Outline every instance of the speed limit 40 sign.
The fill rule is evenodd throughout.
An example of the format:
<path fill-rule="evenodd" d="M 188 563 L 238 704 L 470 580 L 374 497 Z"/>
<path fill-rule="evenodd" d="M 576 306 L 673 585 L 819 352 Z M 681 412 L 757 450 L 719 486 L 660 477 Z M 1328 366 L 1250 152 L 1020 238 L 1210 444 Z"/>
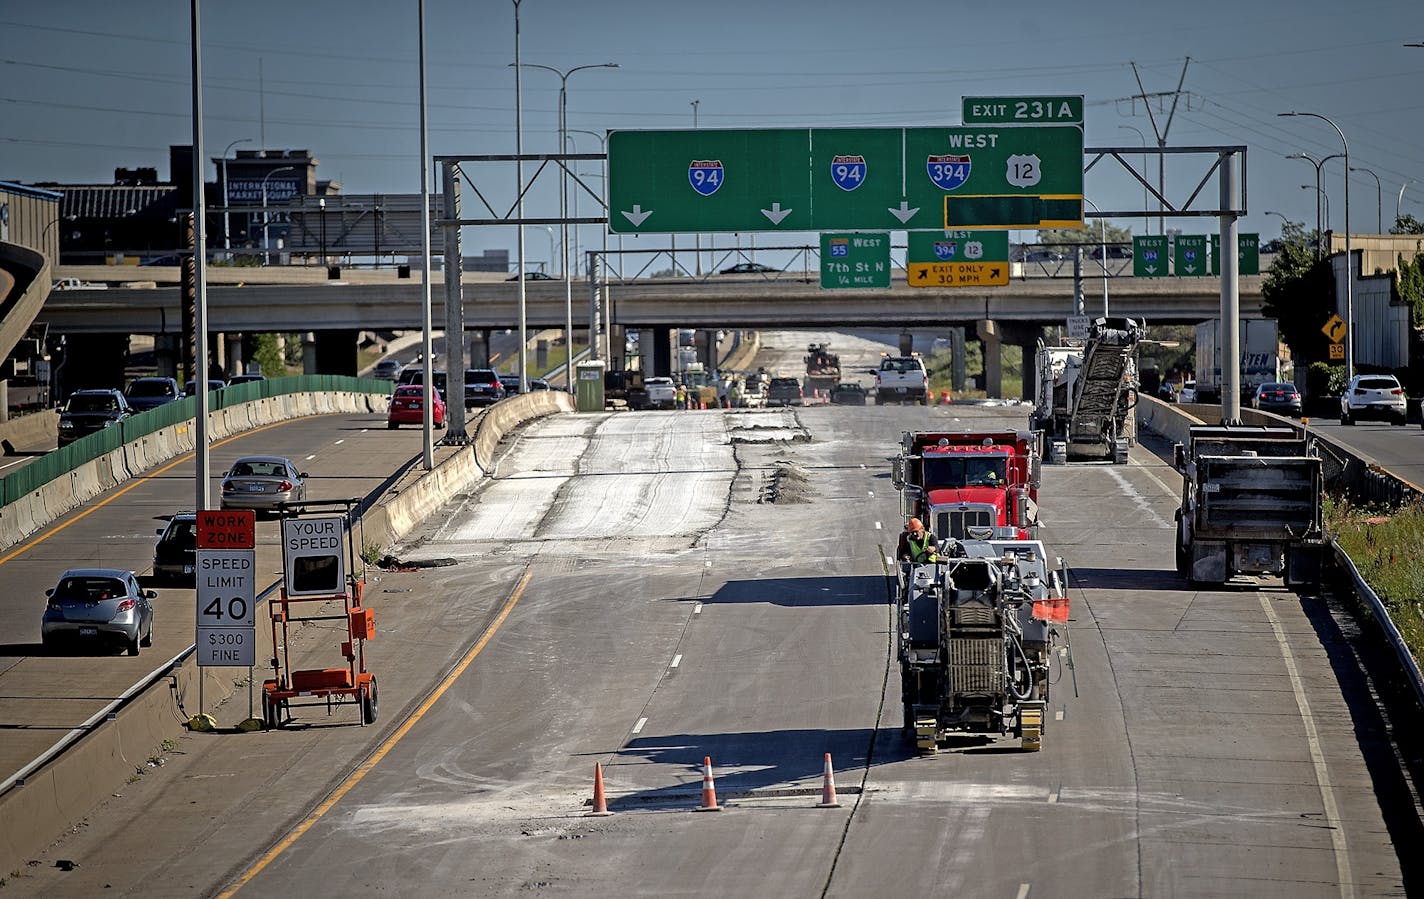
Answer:
<path fill-rule="evenodd" d="M 196 554 L 196 588 L 197 663 L 201 666 L 248 666 L 255 663 L 255 551 L 251 549 L 231 549 L 219 550 L 199 549 Z"/>

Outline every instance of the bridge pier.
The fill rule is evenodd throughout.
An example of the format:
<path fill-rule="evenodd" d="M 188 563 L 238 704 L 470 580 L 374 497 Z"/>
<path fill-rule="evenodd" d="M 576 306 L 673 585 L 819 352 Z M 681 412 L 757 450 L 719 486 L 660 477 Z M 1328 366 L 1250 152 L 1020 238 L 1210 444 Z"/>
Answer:
<path fill-rule="evenodd" d="M 469 345 L 469 366 L 476 368 L 491 368 L 490 353 L 491 329 L 482 328 L 473 330 Z"/>
<path fill-rule="evenodd" d="M 671 348 L 672 330 L 669 326 L 655 326 L 641 330 L 640 341 L 640 351 L 646 361 L 651 351 L 652 372 L 645 371 L 645 375 L 670 377 L 673 373 Z"/>
<path fill-rule="evenodd" d="M 976 325 L 976 331 L 982 346 L 983 372 L 983 385 L 987 398 L 1002 398 L 1002 358 L 1001 354 L 1002 336 L 997 323 L 991 320 L 980 320 Z"/>

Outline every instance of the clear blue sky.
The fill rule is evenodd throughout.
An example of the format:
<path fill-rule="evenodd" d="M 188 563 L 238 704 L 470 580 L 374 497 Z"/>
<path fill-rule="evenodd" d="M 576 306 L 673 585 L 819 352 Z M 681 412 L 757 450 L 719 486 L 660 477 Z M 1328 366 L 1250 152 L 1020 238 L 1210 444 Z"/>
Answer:
<path fill-rule="evenodd" d="M 1402 46 L 1424 40 L 1424 8 L 1418 0 L 1121 2 L 1090 3 L 747 0 L 695 3 L 672 0 L 523 0 L 520 11 L 522 61 L 561 68 L 615 61 L 621 68 L 578 72 L 569 79 L 569 127 L 590 130 L 691 128 L 694 99 L 700 128 L 959 124 L 961 95 L 1082 94 L 1086 99 L 1086 144 L 1134 146 L 1153 134 L 1129 64 L 1137 62 L 1147 92 L 1173 90 L 1189 55 L 1184 94 L 1168 137 L 1171 145 L 1247 144 L 1248 207 L 1242 229 L 1273 237 L 1281 223 L 1268 209 L 1314 227 L 1314 167 L 1285 155 L 1338 153 L 1340 140 L 1324 121 L 1275 117 L 1294 108 L 1333 117 L 1351 142 L 1351 163 L 1379 174 L 1386 229 L 1405 181 L 1403 211 L 1424 218 L 1424 50 Z M 235 139 L 243 148 L 310 149 L 321 161 L 319 176 L 340 181 L 347 193 L 418 191 L 416 2 L 337 0 L 207 2 L 203 6 L 206 156 L 217 156 Z M 109 183 L 115 168 L 154 165 L 167 177 L 167 145 L 191 143 L 189 5 L 186 1 L 0 0 L 0 180 Z M 434 154 L 504 154 L 515 150 L 514 7 L 510 0 L 427 0 L 431 149 Z M 526 69 L 523 82 L 525 152 L 555 152 L 558 77 Z M 1143 191 L 1119 172 L 1089 173 L 1086 194 L 1103 208 L 1142 208 Z M 1353 231 L 1375 230 L 1375 179 L 1361 171 L 1351 182 Z M 498 207 L 514 202 L 513 170 L 489 168 L 478 184 Z M 1343 228 L 1342 167 L 1328 162 L 1324 181 L 1337 231 Z M 490 228 L 467 233 L 467 248 L 513 247 L 512 229 Z M 1167 189 L 1182 198 L 1204 171 L 1198 163 L 1169 168 Z M 557 192 L 542 186 L 533 196 L 529 213 L 556 214 Z M 550 238 L 530 229 L 529 259 L 548 258 Z M 1191 234 L 1215 230 L 1214 219 L 1168 221 Z M 597 139 L 577 133 L 577 150 L 597 151 Z M 1115 222 L 1147 234 L 1141 220 Z"/>

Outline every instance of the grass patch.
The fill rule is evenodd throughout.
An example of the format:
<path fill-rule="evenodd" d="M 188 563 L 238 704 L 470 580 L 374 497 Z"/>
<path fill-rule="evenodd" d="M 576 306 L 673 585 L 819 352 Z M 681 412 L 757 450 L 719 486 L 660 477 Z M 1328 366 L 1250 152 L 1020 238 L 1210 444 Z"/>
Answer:
<path fill-rule="evenodd" d="M 1375 507 L 1353 507 L 1343 502 L 1327 500 L 1325 511 L 1327 530 L 1356 565 L 1364 579 L 1376 593 L 1417 661 L 1424 650 L 1424 564 L 1424 503 L 1416 502 L 1397 509 L 1387 510 Z"/>
<path fill-rule="evenodd" d="M 961 391 L 952 390 L 953 356 L 949 349 L 935 351 L 924 357 L 930 389 L 935 395 L 948 390 L 954 398 L 987 398 L 987 392 L 981 388 L 971 388 Z M 1018 398 L 1022 396 L 1023 378 L 1022 348 L 1008 343 L 1001 345 L 1001 394 L 1003 398 Z M 982 376 L 983 366 L 982 357 L 972 343 L 966 347 L 966 368 L 968 377 Z"/>

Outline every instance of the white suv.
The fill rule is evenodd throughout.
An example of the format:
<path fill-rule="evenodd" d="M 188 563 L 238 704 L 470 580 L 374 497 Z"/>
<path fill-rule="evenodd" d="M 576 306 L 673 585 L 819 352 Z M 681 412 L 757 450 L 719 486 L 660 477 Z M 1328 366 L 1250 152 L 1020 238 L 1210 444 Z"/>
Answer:
<path fill-rule="evenodd" d="M 1353 425 L 1358 419 L 1367 418 L 1387 419 L 1396 425 L 1405 425 L 1407 418 L 1406 398 L 1402 386 L 1395 376 L 1387 374 L 1371 374 L 1353 376 L 1341 398 L 1340 424 Z"/>

